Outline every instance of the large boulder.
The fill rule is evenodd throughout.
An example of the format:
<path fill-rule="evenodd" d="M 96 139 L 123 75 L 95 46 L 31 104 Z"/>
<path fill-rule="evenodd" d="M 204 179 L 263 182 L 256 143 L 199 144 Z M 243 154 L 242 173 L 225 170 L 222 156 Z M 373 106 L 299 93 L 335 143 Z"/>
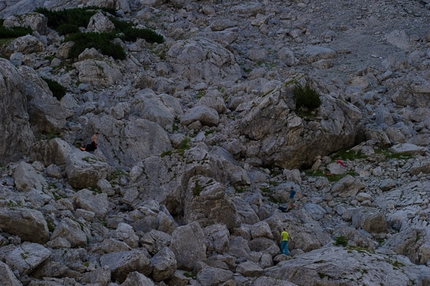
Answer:
<path fill-rule="evenodd" d="M 53 134 L 60 133 L 66 124 L 66 119 L 74 114 L 63 107 L 60 103 L 52 94 L 46 82 L 31 68 L 26 66 L 19 67 L 25 81 L 27 99 L 28 103 L 27 109 L 30 117 L 30 123 L 35 131 L 47 134 Z"/>
<path fill-rule="evenodd" d="M 190 180 L 188 189 L 192 190 L 190 193 L 189 204 L 186 205 L 185 212 L 185 217 L 187 222 L 198 221 L 201 226 L 204 227 L 218 223 L 226 224 L 227 228 L 232 230 L 236 224 L 236 209 L 230 198 L 226 195 L 224 186 L 210 178 L 198 177 L 194 177 Z"/>
<path fill-rule="evenodd" d="M 218 159 L 202 146 L 197 146 L 185 151 L 183 156 L 179 151 L 146 158 L 141 162 L 133 167 L 130 173 L 130 182 L 132 187 L 136 187 L 139 192 L 139 198 L 133 200 L 132 205 L 137 207 L 142 204 L 145 200 L 152 199 L 157 201 L 161 204 L 165 205 L 170 214 L 176 218 L 183 218 L 193 195 L 193 191 L 198 191 L 194 184 L 189 184 L 191 178 L 199 175 L 210 178 L 221 183 L 225 183 L 224 173 Z"/>
<path fill-rule="evenodd" d="M 276 279 L 279 281 L 288 281 L 300 285 L 313 285 L 317 284 L 326 285 L 330 285 L 328 281 L 332 281 L 337 284 L 354 285 L 406 285 L 410 284 L 417 285 L 427 284 L 430 278 L 430 269 L 423 265 L 416 265 L 410 262 L 407 258 L 397 255 L 390 255 L 376 254 L 366 251 L 352 251 L 339 247 L 324 247 L 299 256 L 294 259 L 283 261 L 266 271 L 265 275 Z"/>
<path fill-rule="evenodd" d="M 319 95 L 322 103 L 314 115 L 308 117 L 298 115 L 293 99 L 293 85 L 284 83 L 269 93 L 255 99 L 246 115 L 237 123 L 240 133 L 250 139 L 249 144 L 253 144 L 257 141 L 261 142 L 257 156 L 266 165 L 272 165 L 290 169 L 305 167 L 310 167 L 317 156 L 324 156 L 345 148 L 352 147 L 355 143 L 356 136 L 360 129 L 361 112 L 354 106 L 340 99 L 327 95 Z"/>
<path fill-rule="evenodd" d="M 34 136 L 29 123 L 29 116 L 27 112 L 27 108 L 26 87 L 24 79 L 17 69 L 7 60 L 0 58 L 0 94 L 3 94 L 0 98 L 0 134 L 3 134 L 0 137 L 0 166 L 16 160 L 27 154 L 34 140 Z"/>
<path fill-rule="evenodd" d="M 78 189 L 96 187 L 99 180 L 107 178 L 111 173 L 111 166 L 103 160 L 105 159 L 85 151 L 82 151 L 76 148 L 69 155 L 66 160 L 66 167 L 65 169 L 69 180 L 69 184 L 73 187 Z"/>
<path fill-rule="evenodd" d="M 43 140 L 39 141 L 32 146 L 31 150 L 30 155 L 32 159 L 38 161 L 43 162 L 45 166 L 50 166 L 48 165 L 54 164 L 60 166 L 66 166 L 68 156 L 70 155 L 75 148 L 65 141 L 59 138 L 55 138 L 47 141 Z"/>
<path fill-rule="evenodd" d="M 134 250 L 108 253 L 101 256 L 100 261 L 101 266 L 107 266 L 111 269 L 112 273 L 112 279 L 117 281 L 121 283 L 125 281 L 129 273 L 136 271 L 148 276 L 152 272 L 153 266 L 152 268 L 151 260 L 147 256 L 147 252 L 139 250 Z"/>
<path fill-rule="evenodd" d="M 198 38 L 200 39 L 186 40 L 181 40 L 174 43 L 167 52 L 168 61 L 172 63 L 173 70 L 176 75 L 183 80 L 187 79 L 190 83 L 205 82 L 208 84 L 215 84 L 220 82 L 229 81 L 234 82 L 242 77 L 240 66 L 237 63 L 233 54 L 225 48 L 216 43 L 204 38 Z"/>
<path fill-rule="evenodd" d="M 206 255 L 206 248 L 205 239 L 203 231 L 200 226 L 197 222 L 193 222 L 187 225 L 179 227 L 172 232 L 172 238 L 170 247 L 174 254 L 177 260 L 177 267 L 183 269 L 189 270 L 193 270 L 197 263 L 205 259 Z"/>
<path fill-rule="evenodd" d="M 93 117 L 89 122 L 89 125 L 92 129 L 99 130 L 100 134 L 98 141 L 99 149 L 102 150 L 109 163 L 120 168 L 132 167 L 137 163 L 151 155 L 159 154 L 172 149 L 169 137 L 164 129 L 157 123 L 144 119 L 136 118 L 130 121 L 124 120 L 118 120 L 111 116 L 107 116 Z"/>
<path fill-rule="evenodd" d="M 20 162 L 16 168 L 14 172 L 13 177 L 15 181 L 15 185 L 18 190 L 23 191 L 29 191 L 32 189 L 36 189 L 42 191 L 47 188 L 48 184 L 43 175 L 36 171 L 33 166 L 25 162 Z"/>
<path fill-rule="evenodd" d="M 117 64 L 113 61 L 109 62 L 91 59 L 87 59 L 82 61 L 76 62 L 72 65 L 78 70 L 79 81 L 83 83 L 89 83 L 96 87 L 102 88 L 104 87 L 108 87 L 115 84 L 122 78 L 122 74 Z"/>
<path fill-rule="evenodd" d="M 18 270 L 20 274 L 24 275 L 29 274 L 32 272 L 40 265 L 51 256 L 52 252 L 40 244 L 36 243 L 25 243 L 17 247 L 6 256 L 6 263 L 14 269 Z"/>
<path fill-rule="evenodd" d="M 6 263 L 0 261 L 0 285 L 20 286 L 23 284 L 16 278 L 16 277 L 10 268 Z"/>
<path fill-rule="evenodd" d="M 49 232 L 46 220 L 41 212 L 36 210 L 28 209 L 20 209 L 0 208 L 0 228 L 5 232 L 19 236 L 23 240 L 38 243 L 46 243 L 49 239 Z"/>

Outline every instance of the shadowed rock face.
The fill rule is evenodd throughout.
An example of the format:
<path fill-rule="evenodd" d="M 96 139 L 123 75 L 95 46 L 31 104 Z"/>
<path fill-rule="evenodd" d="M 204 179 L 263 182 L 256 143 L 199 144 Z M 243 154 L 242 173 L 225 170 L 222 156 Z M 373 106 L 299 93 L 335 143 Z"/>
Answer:
<path fill-rule="evenodd" d="M 30 128 L 29 120 L 29 116 L 27 112 L 27 102 L 25 90 L 25 85 L 22 76 L 14 66 L 8 61 L 4 59 L 0 59 L 0 135 L 0 164 L 5 164 L 12 161 L 16 161 L 28 152 L 34 140 L 33 134 Z"/>

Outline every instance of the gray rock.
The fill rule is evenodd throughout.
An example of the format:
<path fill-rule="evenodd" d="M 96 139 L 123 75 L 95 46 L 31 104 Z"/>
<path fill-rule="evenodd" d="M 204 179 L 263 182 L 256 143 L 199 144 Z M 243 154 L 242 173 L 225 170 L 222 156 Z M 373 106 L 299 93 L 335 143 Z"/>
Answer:
<path fill-rule="evenodd" d="M 22 284 L 16 277 L 10 268 L 6 263 L 2 262 L 0 262 L 0 283 L 1 285 L 16 286 L 22 286 Z"/>
<path fill-rule="evenodd" d="M 100 12 L 96 12 L 90 19 L 87 28 L 89 32 L 106 33 L 110 32 L 115 29 L 115 25 L 111 22 L 107 16 L 103 15 L 104 14 Z"/>
<path fill-rule="evenodd" d="M 246 277 L 258 277 L 262 275 L 264 271 L 263 270 L 259 265 L 251 261 L 246 261 L 242 263 L 241 263 L 237 266 L 236 271 Z"/>
<path fill-rule="evenodd" d="M 81 225 L 77 222 L 69 218 L 64 218 L 56 227 L 51 236 L 51 240 L 52 240 L 58 237 L 64 238 L 69 241 L 72 247 L 81 247 L 87 245 L 87 241 L 88 239 L 86 233 L 82 230 Z"/>
<path fill-rule="evenodd" d="M 347 175 L 340 180 L 334 184 L 331 190 L 331 193 L 334 194 L 344 197 L 355 196 L 358 192 L 364 188 L 365 188 L 365 186 L 360 180 L 355 178 L 350 175 Z"/>
<path fill-rule="evenodd" d="M 80 82 L 86 83 L 90 83 L 96 87 L 107 87 L 117 83 L 122 77 L 122 75 L 119 68 L 115 62 L 109 62 L 109 65 L 107 62 L 98 60 L 87 59 L 82 61 L 76 62 L 72 65 L 78 70 L 78 75 Z"/>
<path fill-rule="evenodd" d="M 136 271 L 135 271 L 128 274 L 126 280 L 122 283 L 119 285 L 124 286 L 132 286 L 139 285 L 152 286 L 156 286 L 156 285 L 151 279 L 140 273 Z"/>
<path fill-rule="evenodd" d="M 197 177 L 195 178 L 191 178 L 189 187 L 188 188 L 192 190 L 192 197 L 189 204 L 185 209 L 186 215 L 185 217 L 187 222 L 191 222 L 195 221 L 199 223 L 202 228 L 212 224 L 221 223 L 226 225 L 228 229 L 233 229 L 236 223 L 235 219 L 236 217 L 236 209 L 233 203 L 226 194 L 224 186 L 210 178 Z"/>
<path fill-rule="evenodd" d="M 19 246 L 12 251 L 6 258 L 6 263 L 14 269 L 18 270 L 21 275 L 25 275 L 29 274 L 33 271 L 47 259 L 52 255 L 51 251 L 39 244 L 35 243 L 26 243 Z"/>
<path fill-rule="evenodd" d="M 226 226 L 222 224 L 213 224 L 208 226 L 203 229 L 205 236 L 206 236 L 207 250 L 209 253 L 213 251 L 219 254 L 223 254 L 229 249 L 230 235 L 230 234 Z"/>
<path fill-rule="evenodd" d="M 76 193 L 73 197 L 73 203 L 76 208 L 81 208 L 95 213 L 98 218 L 102 218 L 106 215 L 109 210 L 109 202 L 106 193 L 96 193 L 87 189 L 83 189 Z"/>
<path fill-rule="evenodd" d="M 202 286 L 219 285 L 224 285 L 223 283 L 233 278 L 233 272 L 229 271 L 230 270 L 221 269 L 213 267 L 206 267 L 197 273 L 197 281 L 199 281 Z"/>
<path fill-rule="evenodd" d="M 107 266 L 111 269 L 112 273 L 112 279 L 121 283 L 125 282 L 129 273 L 136 271 L 145 275 L 149 275 L 152 271 L 152 265 L 150 260 L 145 252 L 137 249 L 135 250 L 119 252 L 114 252 L 105 254 L 100 257 L 100 264 L 103 266 Z"/>
<path fill-rule="evenodd" d="M 218 112 L 214 109 L 210 107 L 202 105 L 198 105 L 185 112 L 185 114 L 181 117 L 181 121 L 180 121 L 182 125 L 189 125 L 197 121 L 201 123 L 202 125 L 211 126 L 217 126 L 219 123 L 220 118 L 219 117 Z"/>
<path fill-rule="evenodd" d="M 208 84 L 213 84 L 227 80 L 233 82 L 237 80 L 241 77 L 241 73 L 240 68 L 235 59 L 232 53 L 218 44 L 203 38 L 190 40 L 178 41 L 171 46 L 167 53 L 167 56 L 172 64 L 173 71 L 177 76 L 187 80 L 192 83 L 204 81 Z"/>
<path fill-rule="evenodd" d="M 175 229 L 172 234 L 172 238 L 170 247 L 174 254 L 177 260 L 177 267 L 181 269 L 192 270 L 197 262 L 202 261 L 206 256 L 206 250 L 205 239 L 203 231 L 200 226 L 197 222 L 193 222 L 187 225 L 181 226 Z"/>
<path fill-rule="evenodd" d="M 13 177 L 15 181 L 16 188 L 21 191 L 29 191 L 32 189 L 36 189 L 42 191 L 48 187 L 48 183 L 42 175 L 34 169 L 32 165 L 22 161 L 16 168 L 14 172 Z"/>
<path fill-rule="evenodd" d="M 49 239 L 49 232 L 46 220 L 41 212 L 36 210 L 28 209 L 11 209 L 2 207 L 4 208 L 0 208 L 0 228 L 4 231 L 14 235 L 18 235 L 21 239 L 25 241 L 29 241 L 37 243 L 46 243 Z"/>
<path fill-rule="evenodd" d="M 114 238 L 120 241 L 122 241 L 126 243 L 130 248 L 137 248 L 139 245 L 139 238 L 135 233 L 132 226 L 128 224 L 124 223 L 119 223 L 113 235 Z"/>
<path fill-rule="evenodd" d="M 423 154 L 426 152 L 426 148 L 424 147 L 420 147 L 410 143 L 405 143 L 403 144 L 398 144 L 393 146 L 389 148 L 389 151 L 394 153 L 397 154 L 413 155 L 418 154 Z"/>
<path fill-rule="evenodd" d="M 111 166 L 105 162 L 103 158 L 94 155 L 88 152 L 79 150 L 80 149 L 74 149 L 69 155 L 66 159 L 66 166 L 65 170 L 70 184 L 72 187 L 81 189 L 83 188 L 96 187 L 99 180 L 106 178 L 110 175 L 111 171 Z"/>
<path fill-rule="evenodd" d="M 154 281 L 158 282 L 172 278 L 176 270 L 177 266 L 177 261 L 173 252 L 167 247 L 162 248 L 159 252 L 152 257 L 151 260 L 153 266 L 153 270 L 151 275 Z"/>
<path fill-rule="evenodd" d="M 29 117 L 27 111 L 27 104 L 25 84 L 23 77 L 13 65 L 8 61 L 4 59 L 0 59 L 0 67 L 1 65 L 0 75 L 2 79 L 0 87 L 0 91 L 3 95 L 0 100 L 0 132 L 2 134 L 0 141 L 0 164 L 5 164 L 19 159 L 22 155 L 27 154 L 34 140 L 34 136 L 29 124 Z M 20 142 L 20 144 L 12 144 L 12 142 Z"/>

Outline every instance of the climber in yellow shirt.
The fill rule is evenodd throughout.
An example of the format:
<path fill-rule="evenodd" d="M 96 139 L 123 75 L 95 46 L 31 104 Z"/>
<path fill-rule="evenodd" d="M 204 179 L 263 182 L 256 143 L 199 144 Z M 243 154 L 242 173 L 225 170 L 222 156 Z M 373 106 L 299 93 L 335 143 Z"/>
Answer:
<path fill-rule="evenodd" d="M 284 227 L 281 233 L 281 237 L 280 252 L 282 254 L 288 255 L 289 253 L 288 247 L 288 243 L 289 235 L 285 228 Z"/>

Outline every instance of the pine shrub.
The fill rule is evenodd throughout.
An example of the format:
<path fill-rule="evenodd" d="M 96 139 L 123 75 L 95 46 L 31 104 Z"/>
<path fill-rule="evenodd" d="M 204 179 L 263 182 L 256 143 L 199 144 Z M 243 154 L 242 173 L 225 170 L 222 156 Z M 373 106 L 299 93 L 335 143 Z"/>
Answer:
<path fill-rule="evenodd" d="M 57 82 L 48 78 L 42 77 L 43 80 L 47 83 L 49 88 L 55 97 L 59 100 L 61 100 L 64 96 L 66 93 L 66 88 Z"/>

